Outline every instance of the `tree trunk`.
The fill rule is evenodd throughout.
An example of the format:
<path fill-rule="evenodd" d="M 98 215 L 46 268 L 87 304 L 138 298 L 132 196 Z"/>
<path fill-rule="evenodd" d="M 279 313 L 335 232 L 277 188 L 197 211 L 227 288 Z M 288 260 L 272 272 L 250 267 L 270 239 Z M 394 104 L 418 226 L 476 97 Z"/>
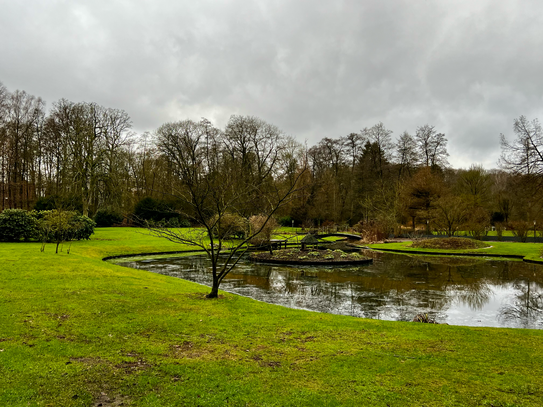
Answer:
<path fill-rule="evenodd" d="M 218 294 L 219 284 L 218 278 L 213 278 L 213 283 L 212 288 L 210 293 L 206 295 L 206 298 L 218 298 Z"/>

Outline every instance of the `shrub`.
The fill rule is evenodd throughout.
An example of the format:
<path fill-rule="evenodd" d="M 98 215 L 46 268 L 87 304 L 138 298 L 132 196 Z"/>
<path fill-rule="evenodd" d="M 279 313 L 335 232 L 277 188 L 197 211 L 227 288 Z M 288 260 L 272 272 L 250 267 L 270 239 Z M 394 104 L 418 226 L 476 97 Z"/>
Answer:
<path fill-rule="evenodd" d="M 56 202 L 59 198 L 55 196 L 48 196 L 46 197 L 42 197 L 38 198 L 34 205 L 34 210 L 39 211 L 51 210 L 56 209 Z"/>
<path fill-rule="evenodd" d="M 510 222 L 509 224 L 509 228 L 511 229 L 514 236 L 518 237 L 521 242 L 525 242 L 527 241 L 528 233 L 531 229 L 532 225 L 528 222 L 524 221 L 517 221 L 515 222 Z"/>
<path fill-rule="evenodd" d="M 215 223 L 215 227 L 213 228 L 213 232 L 214 236 L 223 239 L 234 237 L 241 238 L 245 236 L 248 230 L 248 223 L 246 219 L 239 215 L 231 213 L 226 213 L 221 216 L 220 221 L 217 214 L 211 218 L 211 222 Z"/>
<path fill-rule="evenodd" d="M 88 240 L 93 233 L 94 235 L 94 229 L 96 224 L 93 220 L 86 216 L 82 215 L 75 214 L 70 220 L 70 225 L 72 230 L 72 234 L 70 240 Z"/>
<path fill-rule="evenodd" d="M 383 222 L 372 220 L 368 222 L 361 221 L 353 227 L 354 231 L 361 233 L 362 239 L 366 242 L 371 242 L 383 240 L 389 236 L 390 232 L 390 226 L 388 222 Z"/>
<path fill-rule="evenodd" d="M 271 239 L 274 230 L 279 226 L 277 222 L 274 218 L 270 218 L 264 226 L 264 224 L 268 218 L 267 216 L 263 215 L 253 215 L 249 220 L 251 228 L 251 233 L 255 232 L 262 228 L 260 232 L 251 239 L 250 243 L 254 245 L 261 245 L 269 243 Z"/>
<path fill-rule="evenodd" d="M 292 222 L 293 220 L 291 216 L 285 216 L 280 218 L 279 217 L 278 224 L 284 227 L 290 227 L 292 226 Z"/>
<path fill-rule="evenodd" d="M 33 209 L 37 211 L 49 211 L 54 209 L 63 208 L 66 210 L 82 212 L 82 206 L 81 197 L 76 195 L 65 196 L 63 197 L 56 195 L 49 195 L 51 196 L 42 197 L 38 198 L 35 204 Z"/>
<path fill-rule="evenodd" d="M 76 215 L 75 212 L 63 211 L 55 209 L 48 211 L 43 211 L 43 217 L 40 223 L 40 228 L 42 243 L 41 251 L 44 251 L 46 241 L 47 242 L 56 242 L 56 253 L 58 253 L 59 245 L 65 241 L 70 240 L 71 228 L 70 223 L 70 219 Z"/>
<path fill-rule="evenodd" d="M 487 235 L 490 224 L 490 219 L 489 215 L 485 209 L 481 208 L 473 208 L 469 217 L 465 227 L 469 234 L 477 240 L 482 240 L 482 237 Z"/>
<path fill-rule="evenodd" d="M 122 214 L 111 209 L 102 209 L 97 211 L 94 217 L 94 222 L 96 222 L 96 226 L 101 227 L 110 227 L 116 224 L 121 224 L 124 218 Z"/>
<path fill-rule="evenodd" d="M 23 240 L 26 241 L 36 237 L 38 232 L 38 220 L 28 212 L 21 209 L 5 209 L 0 215 L 0 241 L 15 242 Z"/>
<path fill-rule="evenodd" d="M 66 241 L 89 239 L 94 232 L 95 222 L 86 216 L 78 214 L 72 211 L 64 211 L 55 209 L 50 211 L 44 211 L 40 212 L 41 219 L 39 223 L 39 235 L 42 243 L 53 242 L 57 244 L 56 252 L 58 253 L 58 248 L 60 244 Z M 42 252 L 44 247 L 42 244 Z"/>
<path fill-rule="evenodd" d="M 190 227 L 191 225 L 189 221 L 180 217 L 174 217 L 176 218 L 172 218 L 167 221 L 164 218 L 161 222 L 167 227 L 174 228 L 186 227 Z"/>
<path fill-rule="evenodd" d="M 157 222 L 164 220 L 167 222 L 174 218 L 178 218 L 181 222 L 183 220 L 182 216 L 177 212 L 175 203 L 147 197 L 139 201 L 135 206 L 134 215 L 137 222 L 141 223 L 146 220 L 151 220 Z"/>

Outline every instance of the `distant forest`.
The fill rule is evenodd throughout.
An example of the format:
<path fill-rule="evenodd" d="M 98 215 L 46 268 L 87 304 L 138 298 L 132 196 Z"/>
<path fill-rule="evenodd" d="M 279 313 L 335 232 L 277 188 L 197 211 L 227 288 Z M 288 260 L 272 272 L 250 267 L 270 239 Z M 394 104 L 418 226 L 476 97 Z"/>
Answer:
<path fill-rule="evenodd" d="M 184 213 L 189 220 L 191 208 L 184 207 L 177 198 L 187 186 L 179 182 L 182 171 L 191 171 L 204 164 L 195 156 L 205 149 L 214 148 L 219 176 L 234 175 L 241 186 L 256 181 L 278 191 L 297 180 L 299 184 L 295 194 L 277 213 L 277 220 L 284 225 L 308 226 L 373 224 L 384 233 L 398 232 L 400 225 L 453 232 L 460 228 L 476 232 L 494 225 L 520 223 L 543 226 L 543 136 L 538 120 L 530 121 L 522 116 L 514 121 L 512 139 L 501 136 L 502 156 L 498 169 L 489 171 L 476 164 L 466 169 L 452 169 L 448 163 L 447 138 L 429 123 L 421 125 L 411 133 L 405 132 L 395 138 L 382 122 L 338 138 L 324 138 L 313 147 L 301 144 L 275 126 L 256 117 L 232 115 L 223 130 L 204 119 L 198 122 L 187 120 L 163 124 L 153 132 L 138 135 L 133 132 L 131 120 L 125 111 L 101 106 L 95 103 L 77 103 L 62 99 L 53 103 L 47 113 L 43 99 L 18 90 L 10 91 L 0 83 L 0 192 L 1 208 L 43 209 L 66 208 L 92 217 L 100 210 L 123 215 L 126 224 L 138 208 L 153 211 L 153 216 L 167 218 L 173 213 Z M 252 197 L 235 210 L 245 217 L 259 213 L 258 197 Z M 214 146 L 204 145 L 203 133 L 214 135 Z M 183 165 L 182 160 L 191 160 L 194 169 Z"/>

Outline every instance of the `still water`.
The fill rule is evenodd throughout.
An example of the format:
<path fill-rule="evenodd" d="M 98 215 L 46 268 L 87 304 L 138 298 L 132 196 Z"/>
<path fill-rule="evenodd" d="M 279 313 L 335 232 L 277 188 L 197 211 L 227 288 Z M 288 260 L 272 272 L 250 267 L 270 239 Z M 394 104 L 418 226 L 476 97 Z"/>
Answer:
<path fill-rule="evenodd" d="M 295 308 L 374 319 L 409 321 L 418 313 L 427 313 L 439 322 L 454 325 L 505 327 L 543 329 L 543 266 L 520 262 L 462 258 L 418 257 L 393 254 L 372 253 L 374 264 L 354 267 L 292 267 L 273 265 L 255 264 L 243 259 L 221 284 L 221 289 L 270 303 Z M 212 285 L 208 259 L 201 255 L 180 258 L 154 259 L 126 262 L 122 265 L 185 279 L 207 285 Z"/>

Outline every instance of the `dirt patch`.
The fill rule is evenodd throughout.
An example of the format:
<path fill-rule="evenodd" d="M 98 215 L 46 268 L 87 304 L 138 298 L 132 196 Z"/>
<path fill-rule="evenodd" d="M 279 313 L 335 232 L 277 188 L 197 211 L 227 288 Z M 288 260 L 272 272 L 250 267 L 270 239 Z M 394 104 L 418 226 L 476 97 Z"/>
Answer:
<path fill-rule="evenodd" d="M 129 405 L 129 398 L 122 396 L 109 396 L 105 392 L 101 392 L 95 399 L 93 407 L 116 407 L 125 406 Z"/>
<path fill-rule="evenodd" d="M 452 237 L 450 238 L 435 238 L 414 242 L 410 247 L 417 248 L 432 249 L 455 250 L 477 249 L 490 247 L 487 243 L 476 240 L 465 238 Z"/>
<path fill-rule="evenodd" d="M 126 361 L 119 364 L 115 366 L 117 369 L 121 369 L 123 370 L 125 374 L 135 373 L 139 371 L 147 369 L 151 367 L 151 365 L 145 362 L 141 359 L 140 359 L 136 361 Z"/>
<path fill-rule="evenodd" d="M 278 368 L 282 366 L 280 361 L 270 361 L 268 362 L 261 362 L 260 365 L 261 367 L 265 367 Z"/>

